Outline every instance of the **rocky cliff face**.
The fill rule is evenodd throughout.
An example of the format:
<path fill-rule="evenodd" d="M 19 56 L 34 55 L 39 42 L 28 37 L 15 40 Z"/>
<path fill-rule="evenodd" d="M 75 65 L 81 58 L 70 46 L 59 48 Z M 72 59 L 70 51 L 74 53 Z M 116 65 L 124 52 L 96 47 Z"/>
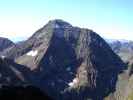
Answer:
<path fill-rule="evenodd" d="M 13 62 L 12 60 L 4 58 L 0 58 L 0 85 L 15 85 L 13 86 L 17 85 L 21 85 L 25 83 L 29 83 L 26 77 L 27 77 L 26 74 L 27 72 L 28 74 L 28 69 L 25 69 L 27 68 L 21 65 L 19 65 Z"/>
<path fill-rule="evenodd" d="M 33 84 L 38 87 L 42 89 L 47 90 L 46 92 L 52 97 L 56 99 L 62 99 L 66 100 L 71 99 L 83 100 L 88 98 L 96 100 L 100 100 L 115 90 L 116 83 L 118 74 L 125 68 L 124 64 L 121 60 L 112 50 L 104 40 L 97 34 L 91 30 L 82 28 L 75 27 L 66 22 L 59 20 L 53 20 L 40 29 L 32 36 L 26 41 L 23 42 L 16 51 L 12 55 L 17 63 L 27 66 L 33 73 L 33 75 L 31 78 Z"/>
<path fill-rule="evenodd" d="M 10 47 L 14 45 L 14 43 L 8 39 L 6 38 L 0 37 L 0 55 L 2 55 L 2 53 L 5 49 Z"/>
<path fill-rule="evenodd" d="M 115 41 L 110 43 L 109 43 L 114 52 L 116 52 L 116 54 L 120 56 L 122 59 L 127 65 L 127 69 L 125 70 L 124 71 L 124 72 L 119 75 L 116 87 L 116 90 L 114 94 L 115 100 L 131 100 L 133 99 L 132 94 L 133 96 L 133 85 L 132 87 L 133 81 L 133 74 L 132 76 L 133 72 L 133 42 L 131 41 Z M 110 100 L 112 99 L 112 95 L 110 99 Z"/>

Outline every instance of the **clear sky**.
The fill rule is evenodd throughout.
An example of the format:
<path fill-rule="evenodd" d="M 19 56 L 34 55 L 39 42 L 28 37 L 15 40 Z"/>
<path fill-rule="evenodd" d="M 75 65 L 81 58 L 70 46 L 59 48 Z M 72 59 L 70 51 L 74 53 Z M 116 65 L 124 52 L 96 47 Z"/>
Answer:
<path fill-rule="evenodd" d="M 77 26 L 91 29 L 99 34 L 104 37 L 114 39 L 126 39 L 133 40 L 133 0 L 0 0 L 0 36 L 8 37 L 9 38 L 15 41 L 16 41 L 20 39 L 24 39 L 30 36 L 38 29 L 47 23 L 49 20 L 54 19 L 62 19 L 69 22 L 70 23 L 75 26 Z"/>

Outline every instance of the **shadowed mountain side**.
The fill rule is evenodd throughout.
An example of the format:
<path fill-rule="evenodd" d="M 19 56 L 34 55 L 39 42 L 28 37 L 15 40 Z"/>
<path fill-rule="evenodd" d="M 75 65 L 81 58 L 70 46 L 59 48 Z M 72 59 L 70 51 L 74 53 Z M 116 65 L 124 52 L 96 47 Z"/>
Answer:
<path fill-rule="evenodd" d="M 3 85 L 1 84 L 10 85 L 17 86 L 25 84 L 32 84 L 31 81 L 31 80 L 33 76 L 33 74 L 26 66 L 15 63 L 13 60 L 5 58 L 3 59 L 0 58 L 0 84 Z"/>
<path fill-rule="evenodd" d="M 21 86 L 2 86 L 0 89 L 0 99 L 5 100 L 10 100 L 8 99 L 13 100 L 52 100 L 49 96 L 40 90 L 40 89 L 33 86 L 25 86 L 27 87 Z"/>
<path fill-rule="evenodd" d="M 53 37 L 51 39 L 49 47 L 41 60 L 38 66 L 38 69 L 34 71 L 36 75 L 38 79 L 39 77 L 40 82 L 40 84 L 39 82 L 41 88 L 44 87 L 42 88 L 48 89 L 48 93 L 53 97 L 58 95 L 58 98 L 62 97 L 61 96 L 61 91 L 63 92 L 66 87 L 67 89 L 69 85 L 68 84 L 76 75 L 77 68 L 82 62 L 82 58 L 78 59 L 77 60 L 75 52 L 74 50 L 69 42 L 65 41 L 65 39 L 61 38 L 59 38 L 53 35 Z"/>
<path fill-rule="evenodd" d="M 6 38 L 0 37 L 0 55 L 1 53 L 1 52 L 7 48 L 12 46 L 15 45 L 12 41 Z"/>

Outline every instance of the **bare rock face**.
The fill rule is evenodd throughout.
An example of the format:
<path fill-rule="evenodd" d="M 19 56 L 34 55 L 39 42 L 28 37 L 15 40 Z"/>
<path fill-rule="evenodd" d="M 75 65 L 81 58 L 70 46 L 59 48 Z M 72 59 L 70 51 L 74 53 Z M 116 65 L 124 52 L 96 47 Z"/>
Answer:
<path fill-rule="evenodd" d="M 5 49 L 6 49 L 14 45 L 14 43 L 13 42 L 6 38 L 0 37 L 0 55 L 2 56 Z"/>
<path fill-rule="evenodd" d="M 53 20 L 48 22 L 44 27 L 40 29 L 27 40 L 22 43 L 19 47 L 11 49 L 12 55 L 6 57 L 13 57 L 17 63 L 27 66 L 33 74 L 30 78 L 31 78 L 32 84 L 38 87 L 43 90 L 47 90 L 45 92 L 53 98 L 59 100 L 74 100 L 72 99 L 83 100 L 90 99 L 97 100 L 101 100 L 107 95 L 115 90 L 116 83 L 118 74 L 123 70 L 125 66 L 121 60 L 112 50 L 104 40 L 96 33 L 91 30 L 72 26 L 68 23 L 61 20 Z"/>
<path fill-rule="evenodd" d="M 25 69 L 27 68 L 21 65 L 16 64 L 16 63 L 9 59 L 4 58 L 0 58 L 0 83 L 1 87 L 3 85 L 15 85 L 13 86 L 17 85 L 21 85 L 25 83 L 29 83 L 26 77 L 27 77 L 26 74 L 27 72 L 28 74 L 28 69 Z"/>

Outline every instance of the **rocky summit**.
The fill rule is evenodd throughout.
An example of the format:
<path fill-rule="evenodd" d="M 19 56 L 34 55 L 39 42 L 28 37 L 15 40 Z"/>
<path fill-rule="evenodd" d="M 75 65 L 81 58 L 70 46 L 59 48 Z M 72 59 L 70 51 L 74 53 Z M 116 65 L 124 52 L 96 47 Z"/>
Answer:
<path fill-rule="evenodd" d="M 98 34 L 91 30 L 77 27 L 73 26 L 67 22 L 62 20 L 58 19 L 56 20 L 52 20 L 48 22 L 45 26 L 35 32 L 30 38 L 23 42 L 18 45 L 14 46 L 4 52 L 6 57 L 12 59 L 17 63 L 25 67 L 31 73 L 26 74 L 31 84 L 37 87 L 46 92 L 49 96 L 55 100 L 86 100 L 90 99 L 95 100 L 102 100 L 109 95 L 114 93 L 116 90 L 116 86 L 119 74 L 123 73 L 123 70 L 125 70 L 125 65 L 121 59 L 115 54 L 107 43 Z M 114 99 L 109 99 L 112 100 Z"/>

